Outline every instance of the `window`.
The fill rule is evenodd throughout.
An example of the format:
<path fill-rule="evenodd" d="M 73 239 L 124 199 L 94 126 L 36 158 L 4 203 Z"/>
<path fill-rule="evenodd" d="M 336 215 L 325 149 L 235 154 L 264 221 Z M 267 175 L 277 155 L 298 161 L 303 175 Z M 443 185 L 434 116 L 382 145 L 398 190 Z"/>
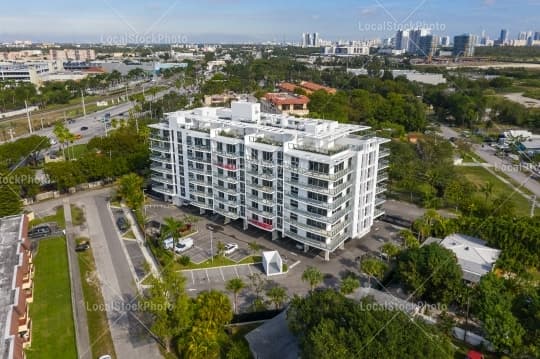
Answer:
<path fill-rule="evenodd" d="M 297 228 L 293 226 L 290 226 L 289 228 L 290 232 L 297 234 Z"/>
<path fill-rule="evenodd" d="M 259 184 L 258 179 L 257 177 L 253 177 L 252 175 L 251 180 L 251 182 L 256 185 L 257 185 Z"/>
<path fill-rule="evenodd" d="M 232 195 L 228 195 L 228 200 L 234 202 L 236 202 L 236 197 Z"/>
<path fill-rule="evenodd" d="M 273 221 L 271 219 L 263 218 L 263 223 L 270 225 L 273 225 Z"/>
<path fill-rule="evenodd" d="M 272 162 L 273 160 L 273 153 L 271 152 L 263 151 L 263 161 Z"/>
<path fill-rule="evenodd" d="M 259 219 L 258 215 L 254 214 L 252 214 L 252 218 L 254 221 L 258 221 Z"/>
<path fill-rule="evenodd" d="M 294 200 L 290 200 L 290 206 L 293 208 L 298 208 L 298 202 Z"/>
<path fill-rule="evenodd" d="M 258 206 L 258 203 L 254 201 L 251 202 L 251 207 L 256 209 L 260 208 Z"/>
<path fill-rule="evenodd" d="M 307 196 L 308 194 L 308 198 L 314 200 L 322 202 L 327 202 L 328 200 L 328 196 L 325 195 L 312 192 L 309 192 L 308 190 Z"/>
<path fill-rule="evenodd" d="M 292 186 L 291 187 L 291 194 L 297 196 L 298 194 L 298 187 Z"/>
<path fill-rule="evenodd" d="M 321 229 L 326 229 L 326 224 L 322 222 L 316 221 L 308 218 L 305 223 L 311 226 L 314 227 Z"/>
<path fill-rule="evenodd" d="M 273 175 L 273 169 L 269 167 L 263 167 L 263 174 L 265 174 L 271 176 Z"/>
<path fill-rule="evenodd" d="M 258 159 L 258 150 L 254 149 L 251 149 L 251 159 L 256 160 Z"/>
<path fill-rule="evenodd" d="M 329 164 L 322 163 L 313 161 L 309 161 L 309 171 L 318 172 L 328 174 L 329 172 Z"/>
<path fill-rule="evenodd" d="M 291 213 L 290 216 L 290 220 L 293 221 L 297 221 L 298 219 L 298 218 L 297 214 L 293 213 Z"/>
<path fill-rule="evenodd" d="M 299 177 L 298 173 L 294 172 L 292 172 L 291 175 L 291 182 L 293 182 L 297 183 L 299 179 Z"/>
<path fill-rule="evenodd" d="M 258 165 L 256 164 L 252 164 L 251 167 L 251 171 L 257 173 L 258 173 Z"/>
<path fill-rule="evenodd" d="M 232 154 L 236 153 L 236 149 L 235 145 L 231 144 L 227 144 L 226 147 L 226 149 L 227 153 Z"/>
<path fill-rule="evenodd" d="M 310 177 L 308 177 L 308 184 L 312 186 L 324 188 L 328 188 L 328 181 L 322 180 L 316 178 Z"/>
<path fill-rule="evenodd" d="M 314 234 L 310 232 L 306 232 L 306 237 L 310 239 L 316 240 L 321 242 L 325 242 L 325 237 L 315 234 Z"/>
<path fill-rule="evenodd" d="M 258 197 L 258 191 L 254 189 L 253 188 L 251 192 L 252 196 L 257 197 Z"/>
<path fill-rule="evenodd" d="M 218 180 L 218 186 L 223 187 L 224 187 L 224 181 L 222 180 Z"/>
<path fill-rule="evenodd" d="M 217 142 L 217 150 L 220 152 L 224 151 L 223 150 L 223 143 L 221 142 Z"/>
<path fill-rule="evenodd" d="M 203 146 L 204 144 L 203 145 L 203 140 L 200 138 L 194 138 L 194 144 L 197 146 Z"/>
<path fill-rule="evenodd" d="M 327 216 L 327 210 L 325 209 L 320 208 L 309 205 L 307 207 L 307 211 L 311 213 L 317 214 L 323 216 Z"/>
<path fill-rule="evenodd" d="M 298 168 L 299 166 L 299 158 L 297 157 L 291 157 L 291 167 L 294 168 Z"/>
<path fill-rule="evenodd" d="M 197 174 L 196 176 L 196 180 L 200 182 L 204 182 L 205 180 L 205 176 L 203 175 Z"/>
<path fill-rule="evenodd" d="M 263 205 L 263 210 L 264 212 L 273 213 L 273 207 L 269 206 Z"/>
<path fill-rule="evenodd" d="M 269 193 L 263 193 L 263 199 L 268 201 L 272 201 L 273 199 L 273 195 Z"/>
<path fill-rule="evenodd" d="M 263 179 L 262 181 L 262 185 L 265 187 L 272 187 L 273 185 L 272 181 L 266 180 Z"/>
<path fill-rule="evenodd" d="M 344 162 L 343 162 L 339 163 L 340 164 L 334 166 L 334 173 L 337 173 L 343 170 L 344 170 L 345 166 L 344 168 Z"/>

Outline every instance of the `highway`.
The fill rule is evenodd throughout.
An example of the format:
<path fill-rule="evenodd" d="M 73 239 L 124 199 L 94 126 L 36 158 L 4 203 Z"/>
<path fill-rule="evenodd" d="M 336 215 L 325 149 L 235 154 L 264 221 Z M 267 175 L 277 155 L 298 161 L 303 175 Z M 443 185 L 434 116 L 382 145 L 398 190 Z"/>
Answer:
<path fill-rule="evenodd" d="M 475 154 L 479 156 L 481 159 L 490 164 L 497 170 L 502 172 L 535 195 L 540 199 L 540 184 L 536 179 L 532 178 L 530 174 L 524 173 L 519 170 L 519 166 L 513 164 L 505 158 L 502 158 L 495 155 L 496 151 L 493 147 L 486 145 L 471 144 L 471 148 Z M 440 125 L 440 133 L 444 138 L 449 139 L 453 137 L 460 138 L 460 134 L 453 129 L 443 125 Z"/>

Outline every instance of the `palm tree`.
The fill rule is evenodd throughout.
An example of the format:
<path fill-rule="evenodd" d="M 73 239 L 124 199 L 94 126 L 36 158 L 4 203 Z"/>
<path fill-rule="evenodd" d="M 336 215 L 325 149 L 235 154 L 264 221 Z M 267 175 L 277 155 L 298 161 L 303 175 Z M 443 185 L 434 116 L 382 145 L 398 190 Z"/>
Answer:
<path fill-rule="evenodd" d="M 71 135 L 69 131 L 62 122 L 57 122 L 54 127 L 53 132 L 57 139 L 62 145 L 61 147 L 62 149 L 64 159 L 66 158 L 65 155 L 65 144 L 68 143 L 70 135 Z"/>
<path fill-rule="evenodd" d="M 314 288 L 319 284 L 321 283 L 323 279 L 323 275 L 322 274 L 317 268 L 309 266 L 303 273 L 301 278 L 303 282 L 307 282 L 310 286 L 310 292 L 313 292 Z"/>
<path fill-rule="evenodd" d="M 220 257 L 224 255 L 225 251 L 225 244 L 223 242 L 219 241 L 217 243 L 217 256 Z"/>
<path fill-rule="evenodd" d="M 176 255 L 175 246 L 180 236 L 180 230 L 184 227 L 184 223 L 172 217 L 168 217 L 164 219 L 164 223 L 162 227 L 163 231 L 163 236 L 165 237 L 169 236 L 172 237 L 173 241 L 173 250 L 175 257 Z"/>
<path fill-rule="evenodd" d="M 396 257 L 399 253 L 400 251 L 399 247 L 398 247 L 392 243 L 388 242 L 390 243 L 385 243 L 381 248 L 381 252 L 385 253 L 389 259 Z"/>
<path fill-rule="evenodd" d="M 350 294 L 360 286 L 360 283 L 358 279 L 351 275 L 349 275 L 342 280 L 340 288 L 340 292 L 345 295 Z"/>
<path fill-rule="evenodd" d="M 280 309 L 285 301 L 287 300 L 288 296 L 286 290 L 282 287 L 278 285 L 276 285 L 268 290 L 266 294 L 270 299 L 270 300 L 274 305 L 276 310 Z"/>
<path fill-rule="evenodd" d="M 237 315 L 237 301 L 238 295 L 245 287 L 246 286 L 242 279 L 238 278 L 233 278 L 226 283 L 226 289 L 233 294 L 234 302 L 234 311 Z"/>
<path fill-rule="evenodd" d="M 368 275 L 368 283 L 370 287 L 371 285 L 370 281 L 372 277 L 379 278 L 383 275 L 387 268 L 385 263 L 374 258 L 369 258 L 362 261 L 360 266 L 360 270 L 364 272 L 364 273 Z"/>
<path fill-rule="evenodd" d="M 248 246 L 253 255 L 257 254 L 261 249 L 261 245 L 254 241 L 248 243 Z"/>

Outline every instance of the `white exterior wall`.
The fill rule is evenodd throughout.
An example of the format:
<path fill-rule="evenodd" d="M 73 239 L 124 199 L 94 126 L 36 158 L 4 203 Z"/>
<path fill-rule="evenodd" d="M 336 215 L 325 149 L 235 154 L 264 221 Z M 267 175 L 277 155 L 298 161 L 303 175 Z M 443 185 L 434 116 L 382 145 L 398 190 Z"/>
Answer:
<path fill-rule="evenodd" d="M 305 244 L 330 252 L 335 250 L 347 239 L 360 237 L 368 233 L 375 217 L 383 213 L 375 208 L 377 194 L 382 192 L 378 186 L 379 146 L 387 140 L 371 137 L 359 137 L 351 133 L 365 131 L 367 127 L 341 124 L 331 121 L 304 119 L 258 113 L 259 108 L 252 103 L 233 103 L 232 110 L 203 108 L 188 112 L 179 112 L 167 115 L 167 121 L 151 127 L 152 171 L 153 189 L 174 204 L 181 205 L 187 202 L 204 210 L 211 210 L 223 215 L 230 220 L 243 219 L 245 226 L 252 225 L 276 235 L 286 236 Z M 309 168 L 311 162 L 328 166 L 328 173 L 315 172 Z M 308 183 L 309 178 L 320 180 L 323 187 L 316 188 Z M 272 153 L 272 162 L 264 161 L 263 152 Z M 172 134 L 169 143 L 158 140 L 168 133 Z M 234 153 L 227 155 L 227 145 L 234 146 Z M 307 223 L 311 220 L 321 223 L 319 228 Z M 290 158 L 298 158 L 298 167 L 293 166 Z M 344 168 L 336 173 L 334 167 L 342 164 Z M 252 156 L 252 150 L 258 151 L 256 158 Z M 267 169 L 271 174 L 263 173 L 263 168 Z M 309 193 L 320 200 L 309 198 Z M 220 158 L 224 165 L 217 165 Z M 159 156 L 171 156 L 164 160 Z M 168 165 L 171 171 L 162 169 Z M 297 188 L 297 193 L 293 193 L 292 188 Z M 235 165 L 228 166 L 228 160 Z M 312 235 L 322 236 L 322 240 Z M 167 148 L 156 147 L 161 144 Z"/>

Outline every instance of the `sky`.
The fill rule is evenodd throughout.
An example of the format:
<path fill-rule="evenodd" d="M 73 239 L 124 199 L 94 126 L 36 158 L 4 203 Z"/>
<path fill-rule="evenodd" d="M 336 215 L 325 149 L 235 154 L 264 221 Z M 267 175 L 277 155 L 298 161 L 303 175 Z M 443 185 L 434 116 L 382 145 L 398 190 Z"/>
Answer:
<path fill-rule="evenodd" d="M 463 33 L 472 33 L 480 35 L 483 30 L 492 38 L 498 37 L 501 28 L 508 28 L 510 37 L 514 39 L 519 31 L 540 31 L 540 0 L 453 0 L 449 1 L 411 0 L 310 0 L 268 0 L 102 0 L 82 1 L 50 0 L 0 0 L 2 10 L 0 14 L 0 42 L 19 40 L 70 42 L 114 43 L 135 42 L 153 43 L 208 42 L 246 42 L 279 41 L 298 42 L 302 32 L 318 32 L 321 38 L 331 40 L 360 40 L 392 37 L 399 28 L 426 26 L 431 28 L 434 34 L 452 36 Z"/>

